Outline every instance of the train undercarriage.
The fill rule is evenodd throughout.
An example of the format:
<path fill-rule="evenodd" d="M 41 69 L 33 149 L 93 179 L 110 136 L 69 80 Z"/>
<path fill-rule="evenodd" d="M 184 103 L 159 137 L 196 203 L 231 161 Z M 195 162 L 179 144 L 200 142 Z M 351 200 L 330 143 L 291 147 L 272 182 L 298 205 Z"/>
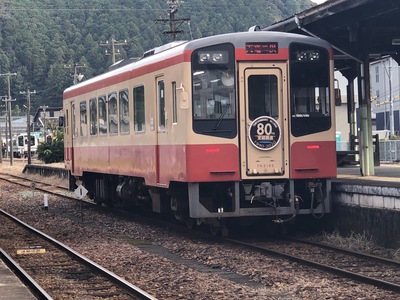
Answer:
<path fill-rule="evenodd" d="M 284 180 L 229 182 L 193 183 L 172 182 L 168 189 L 157 187 L 147 186 L 143 178 L 90 173 L 84 173 L 80 179 L 88 191 L 88 196 L 97 203 L 112 206 L 121 206 L 131 208 L 140 208 L 162 214 L 172 216 L 176 219 L 185 223 L 189 227 L 203 224 L 208 226 L 212 234 L 222 233 L 227 235 L 226 221 L 235 218 L 252 218 L 267 217 L 277 224 L 293 223 L 298 215 L 311 215 L 318 219 L 331 211 L 330 194 L 331 187 L 330 180 L 323 179 Z M 71 185 L 75 184 L 73 179 Z"/>

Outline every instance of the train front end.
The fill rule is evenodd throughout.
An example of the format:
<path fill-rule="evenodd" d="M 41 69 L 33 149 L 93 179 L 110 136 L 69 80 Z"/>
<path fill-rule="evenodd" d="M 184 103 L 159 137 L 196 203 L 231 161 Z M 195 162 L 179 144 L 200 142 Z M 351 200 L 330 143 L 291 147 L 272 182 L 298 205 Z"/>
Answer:
<path fill-rule="evenodd" d="M 296 35 L 266 32 L 255 32 L 244 34 L 231 35 L 229 42 L 220 37 L 203 46 L 198 41 L 191 55 L 192 77 L 192 110 L 193 146 L 188 145 L 187 160 L 191 167 L 188 173 L 189 207 L 190 217 L 217 226 L 223 218 L 269 216 L 276 222 L 283 223 L 292 220 L 299 215 L 311 215 L 318 218 L 331 211 L 330 180 L 336 176 L 336 157 L 333 90 L 333 56 L 329 44 L 321 40 Z"/>

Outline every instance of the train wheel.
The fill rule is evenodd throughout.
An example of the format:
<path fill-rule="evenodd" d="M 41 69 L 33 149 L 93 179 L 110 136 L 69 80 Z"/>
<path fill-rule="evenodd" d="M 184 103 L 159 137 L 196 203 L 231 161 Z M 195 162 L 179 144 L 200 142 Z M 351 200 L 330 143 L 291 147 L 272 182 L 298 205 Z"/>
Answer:
<path fill-rule="evenodd" d="M 215 226 L 214 224 L 210 224 L 209 227 L 210 234 L 214 237 L 217 237 L 215 236 L 219 235 L 221 227 L 219 226 Z"/>
<path fill-rule="evenodd" d="M 191 230 L 195 228 L 196 224 L 196 220 L 192 218 L 188 217 L 185 220 L 186 227 Z"/>

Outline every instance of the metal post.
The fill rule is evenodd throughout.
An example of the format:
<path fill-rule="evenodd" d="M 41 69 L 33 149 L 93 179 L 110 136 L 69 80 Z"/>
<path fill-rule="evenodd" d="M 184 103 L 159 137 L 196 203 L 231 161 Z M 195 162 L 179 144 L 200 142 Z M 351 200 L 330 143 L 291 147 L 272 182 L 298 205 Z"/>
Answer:
<path fill-rule="evenodd" d="M 27 108 L 26 106 L 27 112 L 27 160 L 28 158 L 27 164 L 30 165 L 31 163 L 31 141 L 30 114 L 30 95 L 32 94 L 36 94 L 36 91 L 30 91 L 30 89 L 28 89 L 27 92 L 20 92 L 20 94 L 26 94 L 27 96 Z"/>
<path fill-rule="evenodd" d="M 11 101 L 13 101 L 11 98 L 10 80 L 10 76 L 14 76 L 18 74 L 14 73 L 12 73 L 8 72 L 10 73 L 0 74 L 0 76 L 7 76 L 7 77 L 8 97 L 6 101 L 6 106 L 8 110 L 8 123 L 9 129 L 8 127 L 9 132 L 10 142 L 10 166 L 14 165 L 13 164 L 13 151 L 12 146 L 13 148 L 12 141 L 12 131 L 11 108 Z"/>

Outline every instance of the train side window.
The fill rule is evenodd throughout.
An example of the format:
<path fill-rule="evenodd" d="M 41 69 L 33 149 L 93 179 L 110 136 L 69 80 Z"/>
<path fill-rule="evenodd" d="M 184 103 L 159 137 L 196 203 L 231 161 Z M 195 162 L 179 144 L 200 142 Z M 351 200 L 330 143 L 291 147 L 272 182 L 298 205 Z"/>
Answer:
<path fill-rule="evenodd" d="M 130 132 L 129 108 L 129 93 L 127 89 L 126 89 L 119 91 L 119 106 L 120 126 L 120 132 L 121 134 L 125 133 L 125 134 Z"/>
<path fill-rule="evenodd" d="M 172 96 L 173 114 L 173 121 L 172 119 L 173 124 L 176 124 L 177 122 L 177 97 L 176 86 L 176 82 L 172 82 Z"/>
<path fill-rule="evenodd" d="M 164 131 L 166 128 L 165 107 L 165 85 L 163 80 L 159 80 L 157 86 L 158 84 L 158 130 L 160 131 Z"/>
<path fill-rule="evenodd" d="M 138 86 L 133 89 L 133 97 L 134 123 L 134 127 L 136 132 L 144 132 L 145 130 L 145 101 L 144 90 L 144 86 Z"/>
<path fill-rule="evenodd" d="M 77 134 L 76 124 L 75 117 L 76 117 L 75 110 L 75 104 L 72 104 L 71 112 L 71 116 L 72 124 L 71 122 L 72 134 L 73 138 L 76 138 Z"/>
<path fill-rule="evenodd" d="M 108 107 L 109 127 L 109 131 L 110 135 L 114 135 L 118 133 L 118 125 L 117 106 L 117 96 L 116 92 L 112 92 L 108 94 Z"/>
<path fill-rule="evenodd" d="M 98 97 L 99 113 L 99 131 L 100 135 L 107 135 L 107 112 L 106 101 L 106 97 L 105 95 L 101 95 L 103 96 Z"/>
<path fill-rule="evenodd" d="M 87 113 L 86 104 L 86 100 L 80 102 L 80 136 L 85 137 L 87 136 Z"/>
<path fill-rule="evenodd" d="M 92 98 L 89 102 L 90 110 L 90 135 L 97 135 L 98 130 L 97 111 L 97 100 L 96 98 Z"/>

